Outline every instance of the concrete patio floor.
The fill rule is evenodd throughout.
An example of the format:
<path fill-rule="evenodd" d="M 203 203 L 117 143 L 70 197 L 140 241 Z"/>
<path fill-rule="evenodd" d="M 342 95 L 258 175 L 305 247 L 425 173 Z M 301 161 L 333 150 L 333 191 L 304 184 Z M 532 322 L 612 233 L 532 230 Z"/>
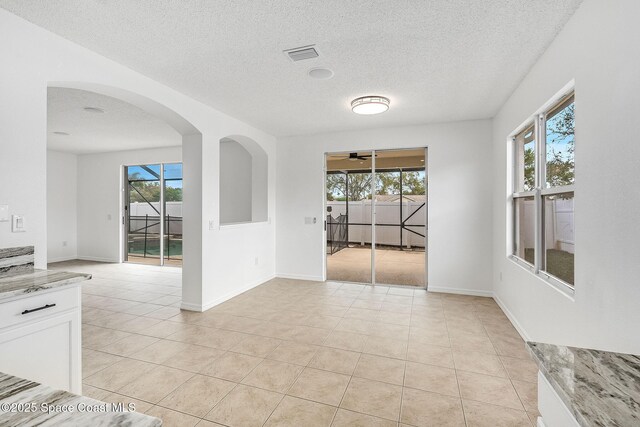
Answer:
<path fill-rule="evenodd" d="M 425 276 L 426 260 L 424 251 L 418 251 L 386 249 L 376 249 L 376 284 L 402 285 L 418 287 L 425 287 Z M 360 247 L 356 246 L 343 249 L 331 255 L 327 255 L 327 280 L 362 283 L 371 283 L 371 249 L 367 247 Z"/>

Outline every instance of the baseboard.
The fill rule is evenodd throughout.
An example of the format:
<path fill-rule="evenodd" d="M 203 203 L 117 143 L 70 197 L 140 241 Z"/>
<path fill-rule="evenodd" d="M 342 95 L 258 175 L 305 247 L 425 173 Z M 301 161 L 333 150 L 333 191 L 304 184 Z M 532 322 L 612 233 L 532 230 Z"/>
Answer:
<path fill-rule="evenodd" d="M 493 292 L 489 291 L 469 289 L 452 288 L 444 287 L 440 287 L 429 285 L 428 287 L 428 291 L 433 292 L 447 293 L 465 295 L 487 297 L 493 297 Z"/>
<path fill-rule="evenodd" d="M 115 259 L 98 257 L 84 256 L 79 256 L 75 259 L 81 260 L 90 261 L 100 262 L 111 263 L 120 263 L 120 259 Z"/>
<path fill-rule="evenodd" d="M 323 280 L 322 276 L 304 275 L 294 274 L 278 273 L 274 276 L 278 278 L 291 279 L 297 280 L 312 281 L 319 281 L 319 282 L 323 281 Z"/>
<path fill-rule="evenodd" d="M 208 310 L 224 302 L 258 286 L 276 277 L 275 275 L 271 275 L 264 278 L 253 282 L 241 288 L 228 293 L 214 300 L 201 305 L 182 302 L 180 308 L 185 310 L 203 312 Z"/>
<path fill-rule="evenodd" d="M 193 304 L 189 303 L 181 302 L 180 308 L 183 310 L 193 311 L 202 312 L 202 305 L 198 304 Z"/>
<path fill-rule="evenodd" d="M 493 297 L 498 305 L 505 314 L 514 327 L 520 335 L 525 341 L 532 341 L 529 335 L 518 321 L 511 311 L 507 307 L 494 292 Z"/>
<path fill-rule="evenodd" d="M 47 260 L 47 264 L 52 263 L 62 262 L 66 261 L 70 261 L 79 259 L 76 254 L 73 256 L 62 257 L 54 258 L 48 258 Z"/>

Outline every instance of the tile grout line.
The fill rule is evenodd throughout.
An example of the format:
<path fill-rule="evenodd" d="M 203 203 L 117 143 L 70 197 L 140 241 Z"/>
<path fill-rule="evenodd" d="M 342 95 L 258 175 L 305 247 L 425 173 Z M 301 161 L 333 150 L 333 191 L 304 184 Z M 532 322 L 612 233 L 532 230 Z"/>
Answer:
<path fill-rule="evenodd" d="M 367 322 L 372 322 L 373 324 L 394 325 L 409 328 L 408 335 L 406 340 L 398 340 L 407 343 L 407 349 L 406 347 L 404 358 L 398 359 L 396 360 L 403 360 L 405 364 L 403 379 L 403 390 L 405 387 L 406 369 L 407 358 L 407 354 L 411 339 L 411 332 L 412 324 L 411 320 L 414 314 L 413 311 L 415 306 L 413 302 L 415 299 L 415 290 L 412 298 L 411 309 L 409 313 L 408 312 L 410 321 L 408 325 L 399 323 L 391 323 L 387 321 L 381 321 L 381 314 L 386 313 L 392 313 L 388 315 L 384 315 L 386 319 L 395 317 L 393 315 L 401 315 L 405 313 L 401 310 L 390 311 L 382 310 L 382 306 L 384 303 L 384 297 L 379 308 L 374 309 L 358 307 L 352 307 L 360 301 L 367 301 L 367 298 L 361 298 L 362 295 L 365 288 L 361 288 L 359 292 L 352 294 L 356 296 L 352 298 L 348 295 L 342 295 L 337 298 L 347 297 L 350 301 L 350 305 L 346 306 L 342 305 L 327 304 L 323 302 L 320 303 L 338 309 L 343 309 L 340 315 L 336 316 L 328 313 L 328 317 L 336 317 L 342 319 L 342 321 L 347 320 L 363 320 Z M 145 349 L 150 346 L 159 341 L 165 341 L 178 342 L 187 345 L 194 345 L 206 348 L 212 348 L 212 347 L 185 341 L 177 341 L 168 337 L 176 334 L 176 332 L 164 337 L 160 337 L 152 335 L 148 335 L 144 334 L 144 330 L 140 331 L 130 332 L 115 328 L 106 328 L 101 326 L 93 325 L 92 326 L 100 328 L 113 330 L 130 334 L 127 336 L 114 341 L 114 344 L 134 335 L 138 334 L 142 336 L 149 336 L 158 340 L 142 348 L 127 356 L 117 355 L 116 356 L 134 360 L 139 360 L 131 357 L 134 354 Z M 286 338 L 281 341 L 276 348 L 269 352 L 260 364 L 264 363 L 264 360 L 275 360 L 268 357 L 281 345 L 287 342 L 291 342 L 306 345 L 311 345 L 328 348 L 334 348 L 328 346 L 326 343 L 331 334 L 338 331 L 337 328 L 341 321 L 339 321 L 331 328 L 319 328 L 303 323 L 306 320 L 296 321 L 295 327 L 300 326 L 327 330 L 328 332 L 320 344 L 312 344 L 302 341 L 298 341 L 294 338 Z M 307 292 L 298 293 L 285 304 L 287 307 L 282 309 L 286 311 L 290 310 L 292 312 L 299 313 L 299 311 L 292 309 L 291 305 L 295 304 L 295 301 L 305 301 L 305 306 L 307 301 L 313 294 L 310 290 L 306 290 Z M 220 314 L 261 321 L 265 321 L 265 315 L 261 315 L 259 318 L 245 316 L 246 310 L 242 308 L 243 303 L 236 306 L 241 309 L 240 315 L 237 310 L 228 310 L 220 311 Z M 370 310 L 376 312 L 375 320 L 354 318 L 349 315 L 349 310 L 353 308 L 354 309 Z M 164 322 L 180 323 L 187 325 L 204 327 L 213 330 L 222 330 L 229 331 L 224 326 L 219 328 L 211 327 L 205 325 L 190 323 L 192 322 L 179 322 L 171 319 L 177 316 L 173 316 L 166 319 L 155 319 L 158 320 L 157 324 Z M 389 339 L 388 337 L 373 335 L 369 332 L 363 333 L 344 331 L 350 333 L 354 333 L 365 337 L 365 343 L 374 341 L 376 338 Z M 258 334 L 251 332 L 245 332 L 240 330 L 229 330 L 235 332 L 248 335 L 239 342 L 249 339 L 249 335 L 268 338 L 283 339 L 279 337 L 267 336 Z M 306 369 L 316 356 L 319 349 L 317 349 L 303 368 L 303 370 L 297 375 L 292 384 L 287 391 L 288 392 L 295 383 L 304 370 Z M 447 334 L 449 342 L 449 347 L 443 347 L 451 349 L 451 345 L 449 329 L 449 321 L 446 315 L 444 319 L 447 330 Z M 493 340 L 494 342 L 493 334 L 489 334 L 487 329 L 485 326 L 485 322 L 480 319 L 486 336 L 487 334 L 493 346 Z M 349 382 L 342 397 L 340 404 L 341 404 L 348 388 L 355 376 L 353 372 L 349 378 Z M 134 315 L 134 318 L 124 322 L 125 323 L 131 322 L 139 318 L 153 318 L 153 317 L 142 315 Z M 356 368 L 363 354 L 370 354 L 365 351 L 364 347 L 358 353 L 358 360 L 356 363 Z M 104 346 L 98 349 L 94 349 L 94 351 L 106 354 L 114 354 L 107 351 L 103 350 Z M 457 374 L 458 369 L 454 366 L 454 370 L 456 373 L 456 379 L 459 393 L 461 394 L 460 386 Z M 327 316 L 323 311 L 319 311 L 311 315 L 310 317 L 317 316 Z M 500 361 L 500 365 L 506 373 L 506 370 L 504 363 L 500 355 L 496 355 Z M 511 376 L 507 371 L 507 378 L 509 378 L 511 386 L 515 389 Z M 249 302 L 250 298 L 249 294 L 240 302 Z M 342 286 L 331 291 L 329 295 L 334 295 Z M 266 320 L 278 324 L 285 324 L 281 319 L 280 323 L 278 320 L 273 321 L 271 320 Z M 286 293 L 286 289 L 277 292 L 277 295 L 282 295 Z M 275 298 L 268 298 L 267 301 L 272 303 L 276 301 L 277 297 Z M 108 316 L 117 313 L 126 313 L 122 311 L 115 311 L 105 316 Z M 110 311 L 98 307 L 88 307 L 98 310 Z M 522 399 L 516 390 L 520 402 L 524 408 L 524 405 Z M 225 349 L 225 354 L 230 352 L 235 353 L 230 349 Z M 336 409 L 333 419 L 335 419 L 338 409 Z M 303 364 L 293 363 L 294 365 L 303 366 Z M 106 369 L 114 364 L 112 364 L 102 368 Z M 401 420 L 401 411 L 397 419 Z M 236 389 L 239 383 L 237 383 L 232 390 Z M 478 313 L 474 303 L 474 308 L 476 313 Z M 102 370 L 102 369 L 92 374 L 94 375 Z M 116 392 L 112 392 L 108 390 L 104 390 L 113 393 L 119 394 Z M 388 294 L 388 289 L 386 294 L 380 294 L 387 296 Z M 401 396 L 401 409 L 403 400 Z M 149 329 L 153 327 L 153 325 L 145 329 Z M 418 329 L 427 329 L 425 328 L 418 327 Z M 168 303 L 165 307 L 171 306 Z M 397 297 L 402 295 L 393 295 Z M 191 373 L 194 376 L 193 372 L 187 371 Z M 388 357 L 387 355 L 380 357 Z M 515 357 L 516 359 L 520 359 L 519 357 Z M 291 363 L 289 362 L 281 362 L 284 363 Z M 429 365 L 432 366 L 439 366 L 437 365 Z M 253 372 L 254 368 L 249 373 Z M 153 363 L 151 364 L 159 365 L 158 364 Z M 105 346 L 111 345 L 110 343 Z M 145 304 L 144 302 L 139 304 Z M 180 369 L 179 367 L 174 369 Z M 464 411 L 462 413 L 466 415 Z M 160 365 L 161 366 L 167 366 L 165 365 Z M 303 398 L 302 398 L 304 400 L 308 400 Z M 234 345 L 240 344 L 238 343 Z"/>

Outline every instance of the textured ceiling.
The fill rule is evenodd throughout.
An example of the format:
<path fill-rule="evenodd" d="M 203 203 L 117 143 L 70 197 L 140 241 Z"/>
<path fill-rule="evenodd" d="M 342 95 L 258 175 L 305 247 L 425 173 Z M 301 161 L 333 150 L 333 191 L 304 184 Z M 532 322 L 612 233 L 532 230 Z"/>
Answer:
<path fill-rule="evenodd" d="M 182 137 L 171 127 L 163 121 L 130 104 L 117 99 L 86 91 L 62 88 L 48 88 L 48 133 L 47 144 L 49 149 L 80 154 L 174 146 L 182 145 Z M 83 107 L 95 107 L 103 109 L 105 113 L 92 113 L 85 111 Z M 67 132 L 68 136 L 58 135 L 53 132 Z"/>
<path fill-rule="evenodd" d="M 0 0 L 0 6 L 54 32 L 277 136 L 492 117 L 580 4 L 582 0 L 349 0 L 282 0 L 278 1 L 178 0 Z M 357 116 L 349 110 L 350 99 L 367 94 L 383 95 L 391 99 L 391 111 L 378 116 Z M 282 50 L 315 43 L 321 57 L 293 64 Z M 307 76 L 307 70 L 317 66 L 329 66 L 336 74 L 330 80 L 314 80 Z"/>

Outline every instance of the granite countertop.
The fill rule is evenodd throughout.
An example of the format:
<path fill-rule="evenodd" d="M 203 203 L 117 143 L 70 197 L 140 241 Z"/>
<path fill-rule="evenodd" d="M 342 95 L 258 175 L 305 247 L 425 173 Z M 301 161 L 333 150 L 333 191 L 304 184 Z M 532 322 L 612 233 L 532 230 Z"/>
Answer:
<path fill-rule="evenodd" d="M 91 275 L 87 274 L 45 270 L 36 270 L 25 272 L 18 272 L 14 274 L 10 274 L 0 275 L 0 300 L 50 289 L 82 281 L 91 279 Z"/>
<path fill-rule="evenodd" d="M 640 356 L 628 354 L 529 342 L 528 347 L 540 370 L 555 390 L 581 426 L 617 427 L 640 426 Z"/>
<path fill-rule="evenodd" d="M 125 411 L 112 411 L 112 404 L 48 387 L 41 384 L 6 374 L 0 372 L 0 425 L 23 426 L 48 425 L 63 426 L 82 426 L 105 427 L 112 426 L 151 427 L 162 426 L 162 420 L 140 413 Z"/>

